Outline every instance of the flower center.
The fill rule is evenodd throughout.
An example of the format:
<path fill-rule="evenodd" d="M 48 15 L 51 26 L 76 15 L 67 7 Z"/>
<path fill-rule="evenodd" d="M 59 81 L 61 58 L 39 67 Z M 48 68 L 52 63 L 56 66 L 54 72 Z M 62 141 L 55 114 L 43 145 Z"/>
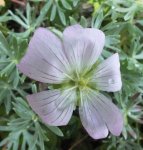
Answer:
<path fill-rule="evenodd" d="M 75 84 L 76 84 L 78 88 L 82 89 L 87 87 L 88 82 L 89 81 L 83 78 L 82 78 L 80 79 L 76 81 L 75 80 Z"/>
<path fill-rule="evenodd" d="M 76 82 L 78 83 L 76 83 L 78 87 L 86 87 L 87 83 L 87 81 L 85 79 L 81 78 L 81 79 Z"/>

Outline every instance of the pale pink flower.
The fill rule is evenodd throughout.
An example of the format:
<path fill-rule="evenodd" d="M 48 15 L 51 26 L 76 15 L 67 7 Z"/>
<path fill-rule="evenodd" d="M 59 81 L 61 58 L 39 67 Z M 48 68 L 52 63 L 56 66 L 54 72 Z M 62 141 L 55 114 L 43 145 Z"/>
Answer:
<path fill-rule="evenodd" d="M 62 40 L 60 39 L 50 31 L 44 28 L 38 28 L 35 33 L 30 42 L 27 53 L 23 58 L 18 66 L 19 70 L 23 73 L 29 77 L 33 79 L 44 83 L 55 84 L 59 84 L 60 88 L 54 89 L 49 90 L 27 96 L 28 101 L 33 110 L 37 113 L 44 123 L 54 126 L 60 126 L 68 124 L 74 110 L 78 105 L 79 109 L 79 114 L 83 125 L 86 130 L 91 137 L 95 139 L 106 138 L 109 130 L 114 136 L 119 136 L 122 130 L 123 126 L 123 119 L 120 110 L 111 102 L 110 98 L 103 95 L 100 91 L 105 91 L 112 92 L 119 91 L 122 85 L 121 78 L 119 57 L 117 53 L 113 55 L 104 61 L 100 64 L 97 63 L 97 60 L 101 54 L 105 41 L 105 36 L 103 32 L 97 29 L 93 28 L 83 28 L 79 25 L 72 25 L 74 26 L 67 27 L 64 31 Z"/>

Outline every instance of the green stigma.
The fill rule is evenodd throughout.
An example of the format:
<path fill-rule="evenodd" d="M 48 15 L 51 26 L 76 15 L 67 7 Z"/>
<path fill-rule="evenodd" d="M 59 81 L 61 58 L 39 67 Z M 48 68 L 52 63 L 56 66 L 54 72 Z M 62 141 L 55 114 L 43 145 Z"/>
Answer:
<path fill-rule="evenodd" d="M 75 82 L 78 88 L 82 89 L 87 87 L 88 83 L 88 80 L 84 78 L 82 78 L 76 81 Z"/>

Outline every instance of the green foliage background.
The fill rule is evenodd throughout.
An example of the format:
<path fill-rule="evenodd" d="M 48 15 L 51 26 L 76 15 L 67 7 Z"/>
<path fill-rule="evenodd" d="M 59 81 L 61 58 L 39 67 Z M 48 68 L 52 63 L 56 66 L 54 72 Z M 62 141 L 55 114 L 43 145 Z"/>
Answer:
<path fill-rule="evenodd" d="M 5 0 L 5 6 L 0 6 L 0 149 L 5 150 L 143 150 L 143 78 L 143 0 L 60 0 L 28 0 L 24 6 L 9 0 Z M 78 23 L 85 27 L 99 28 L 106 33 L 106 42 L 102 56 L 103 59 L 108 57 L 113 53 L 118 52 L 120 56 L 121 68 L 123 87 L 120 92 L 112 93 L 110 95 L 115 103 L 122 111 L 124 118 L 124 127 L 121 137 L 116 137 L 109 135 L 107 139 L 99 140 L 94 140 L 90 138 L 84 130 L 79 119 L 78 113 L 76 111 L 74 114 L 68 125 L 60 128 L 56 127 L 48 126 L 42 123 L 40 119 L 32 110 L 27 103 L 25 97 L 27 94 L 36 92 L 47 88 L 47 86 L 32 80 L 19 73 L 16 67 L 17 64 L 25 53 L 30 39 L 37 27 L 41 26 L 50 28 L 51 31 L 61 37 L 64 27 Z"/>

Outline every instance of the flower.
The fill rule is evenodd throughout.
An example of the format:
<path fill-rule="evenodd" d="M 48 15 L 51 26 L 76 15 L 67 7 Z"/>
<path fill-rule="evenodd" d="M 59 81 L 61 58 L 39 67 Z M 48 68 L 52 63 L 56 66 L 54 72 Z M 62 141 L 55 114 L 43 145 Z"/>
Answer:
<path fill-rule="evenodd" d="M 100 65 L 97 60 L 101 53 L 105 42 L 105 36 L 103 32 L 97 29 L 89 28 L 83 28 L 79 25 L 68 26 L 64 31 L 62 40 L 60 39 L 47 29 L 43 28 L 38 28 L 36 31 L 29 44 L 28 50 L 26 54 L 18 65 L 19 70 L 26 75 L 31 78 L 38 81 L 45 83 L 56 84 L 60 85 L 60 88 L 53 89 L 30 95 L 26 96 L 28 101 L 33 110 L 37 113 L 44 123 L 54 126 L 59 126 L 66 125 L 69 121 L 72 115 L 73 111 L 78 105 L 79 109 L 79 114 L 83 125 L 86 130 L 91 137 L 95 139 L 99 139 L 107 137 L 109 130 L 114 136 L 119 136 L 122 130 L 123 126 L 123 119 L 120 110 L 112 103 L 110 99 L 105 96 L 99 91 L 103 91 L 114 92 L 120 90 L 122 85 L 120 72 L 120 68 L 119 57 L 117 53 L 113 55 L 104 61 Z"/>

